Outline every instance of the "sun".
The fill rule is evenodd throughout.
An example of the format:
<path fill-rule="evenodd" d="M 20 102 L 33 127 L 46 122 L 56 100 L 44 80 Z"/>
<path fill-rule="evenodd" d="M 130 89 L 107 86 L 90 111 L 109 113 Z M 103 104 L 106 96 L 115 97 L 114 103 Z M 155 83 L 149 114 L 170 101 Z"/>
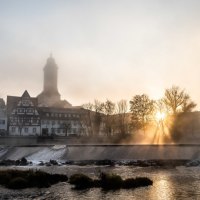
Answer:
<path fill-rule="evenodd" d="M 157 121 L 161 121 L 165 119 L 166 115 L 164 112 L 157 112 L 155 116 Z"/>

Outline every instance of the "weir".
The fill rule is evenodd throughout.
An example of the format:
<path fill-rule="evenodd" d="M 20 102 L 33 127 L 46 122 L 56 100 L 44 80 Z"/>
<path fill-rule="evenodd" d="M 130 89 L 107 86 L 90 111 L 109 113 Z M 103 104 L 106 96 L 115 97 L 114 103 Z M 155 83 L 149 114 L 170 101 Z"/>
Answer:
<path fill-rule="evenodd" d="M 167 145 L 118 145 L 100 144 L 96 145 L 94 144 L 84 145 L 73 144 L 69 145 L 48 145 L 16 146 L 0 146 L 0 160 L 7 159 L 15 160 L 24 157 L 31 161 L 48 161 L 52 159 L 60 161 L 75 160 L 102 160 L 106 159 L 115 160 L 171 160 L 184 160 L 182 159 L 191 160 L 196 160 L 200 159 L 200 145 L 183 144 Z"/>

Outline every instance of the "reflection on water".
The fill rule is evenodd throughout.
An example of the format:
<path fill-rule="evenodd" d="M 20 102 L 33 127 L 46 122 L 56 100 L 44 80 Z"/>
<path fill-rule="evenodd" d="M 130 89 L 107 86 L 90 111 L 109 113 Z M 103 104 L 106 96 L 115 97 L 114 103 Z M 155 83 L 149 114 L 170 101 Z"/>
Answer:
<path fill-rule="evenodd" d="M 86 200 L 90 199 L 95 200 L 132 200 L 136 199 L 149 200 L 153 199 L 154 200 L 193 199 L 200 199 L 200 167 L 189 167 L 165 168 L 167 169 L 148 167 L 149 168 L 133 167 L 124 166 L 112 167 L 107 167 L 85 166 L 80 167 L 76 166 L 53 166 L 51 167 L 41 167 L 41 169 L 52 173 L 58 172 L 63 173 L 68 175 L 73 174 L 78 172 L 82 172 L 92 177 L 97 176 L 99 170 L 108 172 L 112 173 L 116 173 L 122 176 L 123 178 L 141 176 L 145 176 L 151 178 L 153 181 L 153 186 L 135 189 L 131 189 L 127 190 L 123 189 L 115 191 L 104 191 L 98 188 L 94 188 L 81 191 L 78 191 L 71 189 L 71 185 L 67 183 L 59 183 L 54 185 L 50 188 L 42 189 L 30 189 L 16 193 L 16 191 L 9 191 L 9 193 L 15 193 L 15 199 L 27 199 L 27 194 L 25 198 L 25 194 L 34 192 L 35 194 L 43 192 L 43 199 L 52 200 L 58 199 L 65 200 Z M 2 193 L 1 189 L 0 193 Z"/>
<path fill-rule="evenodd" d="M 125 189 L 114 191 L 104 191 L 98 188 L 80 191 L 71 190 L 71 186 L 67 184 L 53 186 L 51 190 L 51 194 L 54 194 L 54 191 L 57 191 L 57 195 L 58 196 L 54 195 L 52 199 L 54 198 L 67 199 L 98 199 L 111 200 L 115 199 L 120 200 L 129 200 L 138 199 L 147 200 L 151 199 L 156 200 L 186 199 L 200 199 L 200 167 L 192 168 L 188 168 L 184 167 L 165 169 L 153 168 L 149 168 L 129 167 L 119 166 L 121 167 L 109 168 L 111 167 L 101 169 L 108 172 L 120 174 L 124 178 L 130 177 L 143 176 L 150 177 L 154 182 L 153 186 L 142 188 L 125 190 Z M 97 169 L 93 168 L 94 169 L 89 168 L 88 174 L 95 177 Z M 87 167 L 82 167 L 82 169 L 74 167 L 74 172 L 80 171 L 84 170 L 84 173 L 87 173 Z M 58 194 L 59 190 L 59 196 Z"/>
<path fill-rule="evenodd" d="M 163 199 L 167 200 L 172 198 L 170 197 L 172 197 L 174 192 L 174 188 L 172 186 L 172 182 L 170 180 L 166 180 L 167 176 L 166 178 L 165 173 L 162 177 L 162 175 L 160 176 L 161 180 L 157 181 L 156 183 L 155 181 L 154 187 L 155 189 L 150 191 L 150 197 L 148 198 L 153 199 Z"/>

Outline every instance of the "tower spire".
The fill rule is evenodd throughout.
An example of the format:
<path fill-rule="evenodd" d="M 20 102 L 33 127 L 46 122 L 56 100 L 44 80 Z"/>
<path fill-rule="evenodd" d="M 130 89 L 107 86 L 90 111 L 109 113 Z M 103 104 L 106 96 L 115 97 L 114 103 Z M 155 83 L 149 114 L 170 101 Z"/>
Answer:
<path fill-rule="evenodd" d="M 38 97 L 39 104 L 51 106 L 60 101 L 60 95 L 58 91 L 57 84 L 58 68 L 54 59 L 52 56 L 52 53 L 50 53 L 50 57 L 48 58 L 45 66 L 43 70 L 44 70 L 44 77 L 43 90 L 42 92 Z"/>

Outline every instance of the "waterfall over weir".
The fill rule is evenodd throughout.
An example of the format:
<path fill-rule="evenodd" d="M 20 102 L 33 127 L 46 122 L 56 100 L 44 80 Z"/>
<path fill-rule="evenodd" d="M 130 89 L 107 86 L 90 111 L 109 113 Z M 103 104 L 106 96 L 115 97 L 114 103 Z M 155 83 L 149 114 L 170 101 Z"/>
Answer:
<path fill-rule="evenodd" d="M 106 159 L 117 160 L 133 160 L 142 159 L 146 160 L 157 159 L 187 159 L 189 160 L 200 159 L 200 145 L 66 145 L 50 145 L 46 146 L 20 146 L 11 147 L 5 146 L 0 146 L 0 160 L 7 159 L 15 160 L 20 159 L 23 157 L 27 158 L 29 160 L 34 162 L 54 160 L 62 161 L 71 160 L 102 160 Z"/>

